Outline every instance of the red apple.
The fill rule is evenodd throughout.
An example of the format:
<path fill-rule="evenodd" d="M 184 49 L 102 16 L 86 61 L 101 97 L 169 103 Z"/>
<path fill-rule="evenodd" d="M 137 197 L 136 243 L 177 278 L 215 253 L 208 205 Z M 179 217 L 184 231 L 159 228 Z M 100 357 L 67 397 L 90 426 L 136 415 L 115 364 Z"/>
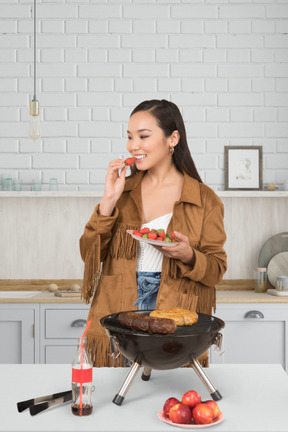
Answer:
<path fill-rule="evenodd" d="M 217 419 L 218 418 L 220 414 L 220 410 L 218 404 L 213 400 L 209 400 L 202 402 L 204 403 L 210 407 L 213 411 L 214 417 L 214 419 Z"/>
<path fill-rule="evenodd" d="M 168 416 L 171 407 L 173 407 L 175 405 L 180 403 L 180 402 L 177 398 L 173 397 L 169 397 L 165 402 L 163 407 L 163 411 L 166 416 Z"/>
<path fill-rule="evenodd" d="M 189 390 L 191 391 L 187 391 L 182 397 L 181 403 L 188 406 L 190 408 L 194 408 L 196 405 L 201 403 L 201 397 L 199 393 L 193 390 Z"/>
<path fill-rule="evenodd" d="M 190 408 L 186 405 L 181 404 L 183 403 L 179 403 L 170 408 L 169 415 L 170 420 L 174 423 L 185 424 L 187 424 L 191 422 L 192 414 Z"/>
<path fill-rule="evenodd" d="M 192 415 L 194 420 L 196 424 L 208 424 L 212 422 L 214 418 L 214 415 L 213 411 L 208 405 L 204 403 L 200 403 L 193 408 Z"/>

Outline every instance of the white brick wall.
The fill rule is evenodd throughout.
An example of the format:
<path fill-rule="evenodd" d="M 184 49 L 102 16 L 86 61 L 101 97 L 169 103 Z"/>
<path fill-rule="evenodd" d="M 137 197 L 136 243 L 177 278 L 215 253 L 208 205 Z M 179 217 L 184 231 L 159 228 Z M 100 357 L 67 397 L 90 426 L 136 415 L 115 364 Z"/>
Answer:
<path fill-rule="evenodd" d="M 183 114 L 187 129 L 190 148 L 204 181 L 217 190 L 224 188 L 224 145 L 263 145 L 264 183 L 276 182 L 280 190 L 288 172 L 288 0 L 247 0 L 243 1 L 189 0 L 67 0 L 57 1 L 37 0 L 37 59 L 37 94 L 41 107 L 42 140 L 34 142 L 28 138 L 29 104 L 33 91 L 33 22 L 31 10 L 33 2 L 25 0 L 0 0 L 0 176 L 21 177 L 26 191 L 31 187 L 32 178 L 41 177 L 44 183 L 48 183 L 50 177 L 57 177 L 61 189 L 74 190 L 103 189 L 106 165 L 112 158 L 126 156 L 126 130 L 128 117 L 135 105 L 147 98 L 166 98 L 178 104 Z"/>

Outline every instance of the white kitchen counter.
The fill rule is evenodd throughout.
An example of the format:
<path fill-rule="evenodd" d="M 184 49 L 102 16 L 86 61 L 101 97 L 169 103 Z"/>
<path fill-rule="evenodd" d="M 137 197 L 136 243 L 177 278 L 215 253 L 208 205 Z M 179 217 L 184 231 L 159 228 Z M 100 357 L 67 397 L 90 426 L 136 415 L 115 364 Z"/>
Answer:
<path fill-rule="evenodd" d="M 241 290 L 237 289 L 231 290 L 220 290 L 222 289 L 216 291 L 216 304 L 247 303 L 256 303 L 254 304 L 263 303 L 270 304 L 281 303 L 283 304 L 288 303 L 288 297 L 275 296 L 264 293 L 257 293 L 253 290 Z M 85 301 L 81 299 L 81 296 L 77 297 L 58 297 L 51 293 L 43 290 L 43 291 L 36 295 L 32 297 L 24 298 L 11 296 L 11 298 L 7 297 L 3 298 L 0 297 L 0 303 L 20 303 L 24 304 L 35 303 L 35 304 L 40 303 L 85 303 Z M 1 287 L 0 290 L 1 293 Z"/>
<path fill-rule="evenodd" d="M 95 390 L 93 400 L 94 410 L 91 416 L 79 418 L 72 415 L 70 403 L 49 409 L 33 417 L 26 411 L 18 413 L 16 403 L 30 398 L 71 389 L 71 365 L 0 365 L 0 375 L 1 389 L 0 400 L 1 414 L 0 431 L 38 431 L 55 431 L 140 432 L 165 432 L 180 430 L 160 421 L 156 413 L 161 409 L 165 400 L 171 396 L 179 397 L 189 389 L 196 389 L 204 400 L 211 397 L 193 370 L 188 367 L 170 371 L 152 371 L 151 380 L 146 382 L 141 380 L 141 369 L 132 384 L 121 407 L 112 403 L 112 399 L 118 391 L 127 373 L 127 369 L 117 368 L 93 368 L 93 379 Z M 224 414 L 223 422 L 210 428 L 211 432 L 288 432 L 287 408 L 288 404 L 288 377 L 280 365 L 212 365 L 209 369 L 205 369 L 206 373 L 223 397 L 219 404 L 221 410 Z"/>
<path fill-rule="evenodd" d="M 216 303 L 256 303 L 254 304 L 263 303 L 288 303 L 288 296 L 279 296 L 271 295 L 267 293 L 257 293 L 253 290 L 242 290 L 235 289 L 231 290 L 216 290 Z"/>

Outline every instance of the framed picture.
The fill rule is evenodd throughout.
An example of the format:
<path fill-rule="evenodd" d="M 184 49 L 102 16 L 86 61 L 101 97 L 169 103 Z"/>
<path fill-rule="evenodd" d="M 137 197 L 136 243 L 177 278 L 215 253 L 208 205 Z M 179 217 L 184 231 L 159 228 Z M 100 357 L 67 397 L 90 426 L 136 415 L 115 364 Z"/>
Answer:
<path fill-rule="evenodd" d="M 263 185 L 262 172 L 262 146 L 225 146 L 225 190 L 261 190 Z"/>

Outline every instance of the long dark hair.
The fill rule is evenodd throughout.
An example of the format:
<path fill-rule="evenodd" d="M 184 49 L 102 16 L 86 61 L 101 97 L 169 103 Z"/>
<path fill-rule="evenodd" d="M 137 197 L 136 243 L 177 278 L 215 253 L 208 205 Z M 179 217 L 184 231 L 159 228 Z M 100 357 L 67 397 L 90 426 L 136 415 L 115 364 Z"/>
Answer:
<path fill-rule="evenodd" d="M 158 125 L 163 131 L 165 137 L 169 137 L 176 129 L 179 133 L 180 137 L 179 143 L 174 148 L 174 152 L 172 158 L 176 167 L 182 174 L 186 173 L 200 182 L 202 182 L 201 178 L 198 172 L 190 152 L 187 141 L 185 125 L 179 109 L 176 104 L 163 99 L 164 100 L 148 100 L 141 103 L 133 110 L 130 116 L 140 111 L 148 111 L 156 118 Z M 137 170 L 134 164 L 130 172 L 134 174 Z"/>

